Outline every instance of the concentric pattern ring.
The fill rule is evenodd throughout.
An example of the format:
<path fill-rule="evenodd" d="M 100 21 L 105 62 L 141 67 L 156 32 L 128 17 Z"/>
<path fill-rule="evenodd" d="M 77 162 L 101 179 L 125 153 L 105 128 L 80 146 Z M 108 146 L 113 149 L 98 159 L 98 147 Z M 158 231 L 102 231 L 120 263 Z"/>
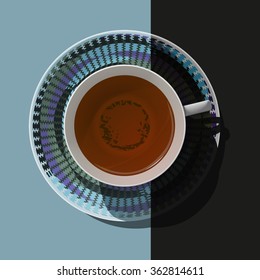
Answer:
<path fill-rule="evenodd" d="M 31 109 L 30 122 L 31 143 L 34 154 L 39 167 L 47 181 L 56 192 L 69 203 L 80 210 L 91 215 L 104 219 L 113 220 L 133 221 L 150 218 L 151 210 L 151 183 L 133 187 L 119 187 L 106 185 L 92 178 L 79 168 L 71 156 L 66 145 L 63 128 L 64 112 L 69 100 L 75 89 L 86 77 L 98 70 L 112 65 L 123 64 L 137 65 L 146 68 L 151 69 L 161 75 L 172 84 L 175 79 L 171 74 L 176 67 L 195 82 L 197 94 L 202 98 L 212 100 L 212 117 L 216 115 L 214 109 L 216 105 L 210 90 L 201 72 L 194 63 L 178 49 L 160 40 L 155 36 L 146 33 L 127 31 L 123 32 L 119 31 L 100 34 L 86 39 L 73 46 L 56 59 L 44 75 L 36 90 Z M 167 65 L 168 69 L 161 68 L 158 64 L 152 65 L 151 55 L 158 58 L 158 62 L 163 57 L 168 56 L 177 65 L 172 65 L 172 62 Z M 190 89 L 189 95 L 183 94 L 181 90 L 177 91 L 184 105 L 193 100 L 194 90 Z"/>

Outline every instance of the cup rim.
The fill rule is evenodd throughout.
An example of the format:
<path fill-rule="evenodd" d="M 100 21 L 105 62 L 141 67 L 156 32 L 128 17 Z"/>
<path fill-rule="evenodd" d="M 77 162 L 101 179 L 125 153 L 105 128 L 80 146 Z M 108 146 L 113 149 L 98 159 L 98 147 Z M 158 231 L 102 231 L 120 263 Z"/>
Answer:
<path fill-rule="evenodd" d="M 159 176 L 169 168 L 178 156 L 184 141 L 186 130 L 186 121 L 183 106 L 176 92 L 168 82 L 156 73 L 149 69 L 134 65 L 114 65 L 98 70 L 90 75 L 80 83 L 73 93 L 65 109 L 64 126 L 64 133 L 67 146 L 74 160 L 81 168 L 86 173 L 97 180 L 106 184 L 117 186 L 126 187 L 140 185 L 151 181 Z M 117 175 L 106 172 L 98 168 L 89 161 L 82 152 L 79 146 L 75 135 L 74 124 L 77 107 L 84 96 L 94 85 L 107 78 L 121 75 L 126 75 L 140 77 L 152 83 L 162 91 L 170 104 L 174 115 L 175 123 L 175 132 L 172 141 L 168 150 L 161 160 L 149 169 L 143 172 L 131 175 Z"/>

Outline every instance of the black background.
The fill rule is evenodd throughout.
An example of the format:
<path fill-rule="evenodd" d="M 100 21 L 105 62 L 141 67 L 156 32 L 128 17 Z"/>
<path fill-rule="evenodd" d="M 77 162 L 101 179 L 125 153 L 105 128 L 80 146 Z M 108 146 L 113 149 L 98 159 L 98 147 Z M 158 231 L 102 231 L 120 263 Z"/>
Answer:
<path fill-rule="evenodd" d="M 260 259 L 260 191 L 259 176 L 260 172 L 259 157 L 259 116 L 258 107 L 260 103 L 259 80 L 259 45 L 257 41 L 259 34 L 259 23 L 256 4 L 252 1 L 241 2 L 233 1 L 222 3 L 218 1 L 161 1 L 151 0 L 152 12 L 151 32 L 172 41 L 191 55 L 203 69 L 211 82 L 217 97 L 226 129 L 224 152 L 218 177 L 212 179 L 217 182 L 216 187 L 211 197 L 205 205 L 191 217 L 186 220 L 173 225 L 156 226 L 152 217 L 151 226 L 151 259 Z"/>

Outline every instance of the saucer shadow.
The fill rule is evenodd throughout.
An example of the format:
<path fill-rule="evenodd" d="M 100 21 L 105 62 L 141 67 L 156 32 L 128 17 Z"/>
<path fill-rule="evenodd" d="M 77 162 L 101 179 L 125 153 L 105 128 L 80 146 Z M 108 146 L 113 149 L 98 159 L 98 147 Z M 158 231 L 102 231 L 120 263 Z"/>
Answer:
<path fill-rule="evenodd" d="M 100 219 L 95 217 L 91 217 L 94 218 L 96 220 L 97 220 L 112 226 L 124 228 L 130 228 L 134 229 L 149 228 L 151 225 L 151 219 L 142 220 L 138 221 L 122 221 L 124 222 L 116 221 L 111 221 Z"/>
<path fill-rule="evenodd" d="M 223 159 L 225 150 L 225 142 L 229 139 L 230 135 L 228 129 L 224 127 L 223 116 L 221 122 L 221 132 L 219 146 L 217 147 L 216 143 L 213 137 L 210 138 L 210 143 L 208 143 L 213 149 L 211 153 L 214 155 L 214 159 L 209 164 L 209 168 L 206 168 L 204 174 L 202 174 L 201 179 L 197 185 L 190 190 L 186 192 L 183 199 L 182 199 L 175 205 L 169 206 L 158 214 L 158 204 L 160 204 L 162 200 L 158 200 L 156 196 L 158 193 L 152 191 L 152 204 L 151 227 L 152 228 L 169 227 L 183 222 L 190 218 L 200 211 L 206 204 L 209 200 L 213 194 L 216 188 L 218 180 L 220 168 L 222 164 Z M 164 197 L 176 195 L 177 198 L 178 193 L 173 191 L 169 189 L 164 190 Z M 172 188 L 176 187 L 172 183 L 167 184 Z"/>

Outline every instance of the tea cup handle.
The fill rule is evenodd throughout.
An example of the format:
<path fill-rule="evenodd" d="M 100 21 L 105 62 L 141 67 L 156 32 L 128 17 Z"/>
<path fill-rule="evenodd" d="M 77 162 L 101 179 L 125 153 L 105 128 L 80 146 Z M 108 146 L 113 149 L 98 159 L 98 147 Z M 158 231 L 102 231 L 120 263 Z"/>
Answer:
<path fill-rule="evenodd" d="M 204 100 L 206 101 L 197 102 L 192 104 L 186 105 L 184 106 L 184 110 L 185 116 L 189 116 L 201 113 L 210 111 L 211 107 L 211 102 L 208 100 Z"/>

